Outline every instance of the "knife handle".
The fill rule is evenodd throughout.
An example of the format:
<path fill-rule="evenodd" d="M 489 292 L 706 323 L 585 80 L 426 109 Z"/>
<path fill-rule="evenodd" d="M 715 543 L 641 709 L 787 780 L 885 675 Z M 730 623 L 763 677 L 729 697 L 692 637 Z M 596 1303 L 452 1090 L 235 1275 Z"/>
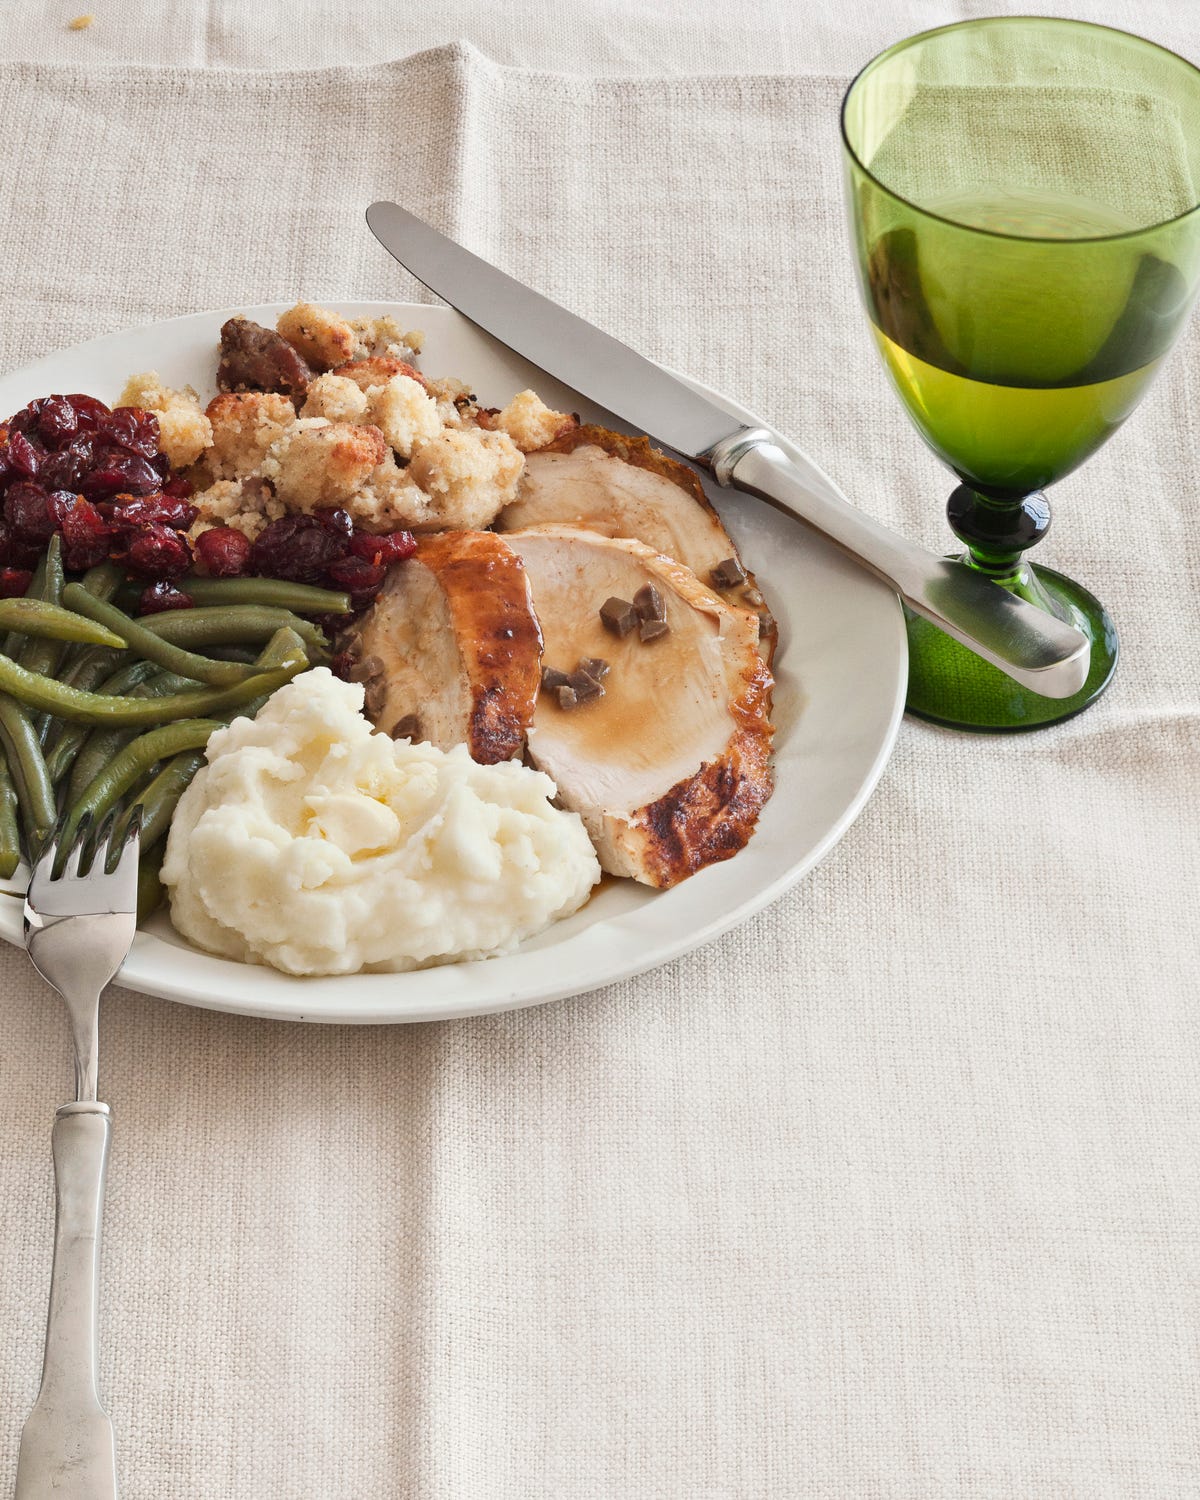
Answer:
<path fill-rule="evenodd" d="M 1047 698 L 1068 698 L 1083 687 L 1090 663 L 1090 640 L 1080 630 L 1004 589 L 958 561 L 939 556 L 907 540 L 848 503 L 816 467 L 790 458 L 767 429 L 744 429 L 716 445 L 705 457 L 719 483 L 756 495 L 826 536 L 850 557 L 895 589 L 907 606 L 1023 686 Z"/>

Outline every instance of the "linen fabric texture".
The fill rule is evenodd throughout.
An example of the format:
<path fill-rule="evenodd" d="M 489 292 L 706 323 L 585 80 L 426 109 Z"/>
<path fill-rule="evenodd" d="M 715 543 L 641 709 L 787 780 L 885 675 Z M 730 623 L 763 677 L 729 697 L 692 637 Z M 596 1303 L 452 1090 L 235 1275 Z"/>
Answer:
<path fill-rule="evenodd" d="M 1191 332 L 1128 429 L 1058 488 L 1044 560 L 1096 588 L 1123 632 L 1116 684 L 1087 715 L 1036 735 L 974 740 L 907 721 L 877 795 L 820 869 L 753 922 L 660 971 L 569 1002 L 477 1021 L 388 1029 L 321 1028 L 243 1020 L 114 990 L 102 1006 L 102 1093 L 115 1115 L 103 1257 L 101 1372 L 126 1500 L 273 1496 L 440 1500 L 717 1500 L 1178 1498 L 1199 1493 L 1197 1322 L 1196 766 L 1200 748 L 1197 337 Z M 105 331 L 180 313 L 301 297 L 421 298 L 361 223 L 365 204 L 390 196 L 641 350 L 734 395 L 809 450 L 862 507 L 930 547 L 946 548 L 941 511 L 952 480 L 918 441 L 879 367 L 857 299 L 842 210 L 837 115 L 852 40 L 859 59 L 943 10 L 910 5 L 887 36 L 862 6 L 819 34 L 826 62 L 773 75 L 594 77 L 504 67 L 462 43 L 379 65 L 288 70 L 18 62 L 0 72 L 6 170 L 0 177 L 4 368 Z M 70 1081 L 66 1017 L 19 952 L 0 952 L 0 1485 L 36 1390 L 52 1245 L 51 1118 Z M 224 5 L 181 15 L 181 52 L 147 41 L 152 61 L 237 62 Z M 284 12 L 266 4 L 246 20 L 246 63 L 265 62 L 260 28 Z M 311 45 L 321 23 L 317 9 L 287 7 Z M 629 45 L 589 55 L 623 72 Z"/>

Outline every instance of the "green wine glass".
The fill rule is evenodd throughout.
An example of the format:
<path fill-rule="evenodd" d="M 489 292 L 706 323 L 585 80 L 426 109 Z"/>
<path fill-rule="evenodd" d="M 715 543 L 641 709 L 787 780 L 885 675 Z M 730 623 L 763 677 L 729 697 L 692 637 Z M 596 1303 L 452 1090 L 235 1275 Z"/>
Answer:
<path fill-rule="evenodd" d="M 1092 642 L 1089 676 L 1078 695 L 1054 701 L 1020 687 L 922 619 L 909 615 L 909 711 L 949 726 L 986 732 L 1034 728 L 1075 714 L 1099 697 L 1112 678 L 1118 651 L 1115 628 L 1099 601 L 1077 582 L 1025 558 L 1050 525 L 1044 487 L 1070 473 L 1112 434 L 1138 403 L 1182 329 L 1200 284 L 1200 69 L 1152 42 L 1095 24 L 1050 18 L 1004 17 L 959 23 L 908 38 L 872 60 L 851 84 L 841 109 L 848 200 L 863 298 L 885 366 L 921 435 L 961 480 L 946 509 L 951 528 L 966 548 L 960 561 L 1085 631 Z"/>

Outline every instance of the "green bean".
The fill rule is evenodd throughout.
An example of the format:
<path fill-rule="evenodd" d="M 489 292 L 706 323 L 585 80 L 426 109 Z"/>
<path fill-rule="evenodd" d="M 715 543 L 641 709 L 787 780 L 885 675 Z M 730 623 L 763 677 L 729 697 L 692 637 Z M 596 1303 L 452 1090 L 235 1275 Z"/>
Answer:
<path fill-rule="evenodd" d="M 31 579 L 24 596 L 25 600 L 38 602 L 42 599 L 46 581 L 48 552 L 42 554 L 31 575 Z M 24 641 L 18 632 L 10 630 L 4 635 L 0 651 L 5 655 L 16 658 L 19 654 Z"/>
<path fill-rule="evenodd" d="M 93 691 L 111 674 L 124 665 L 130 654 L 125 650 L 118 651 L 105 648 L 94 647 L 85 649 L 66 671 L 59 675 L 59 680 L 67 685 Z"/>
<path fill-rule="evenodd" d="M 39 598 L 10 601 L 24 607 L 26 611 L 49 607 L 60 608 L 64 579 L 61 535 L 56 533 L 50 538 L 45 555 L 45 571 Z M 16 658 L 28 669 L 50 677 L 57 677 L 70 649 L 50 639 L 25 639 Z M 52 722 L 51 717 L 43 713 L 33 722 L 38 744 L 44 748 Z M 35 638 L 38 633 L 14 619 L 12 629 Z M 93 642 L 93 644 L 114 644 L 110 642 Z"/>
<path fill-rule="evenodd" d="M 137 884 L 137 920 L 139 924 L 153 913 L 162 903 L 165 891 L 160 879 L 160 871 L 165 848 L 161 843 L 140 856 Z"/>
<path fill-rule="evenodd" d="M 302 614 L 350 613 L 351 603 L 347 593 L 274 579 L 252 577 L 220 578 L 189 576 L 180 580 L 177 586 L 199 605 L 252 605 L 275 606 Z"/>
<path fill-rule="evenodd" d="M 26 640 L 22 645 L 17 659 L 27 670 L 47 676 L 55 676 L 64 651 L 57 641 L 70 640 L 112 646 L 124 643 L 107 632 L 103 638 L 57 632 L 48 639 Z M 38 604 L 60 608 L 64 587 L 61 536 L 56 532 L 50 539 L 44 559 L 45 567 L 41 591 L 37 598 L 10 602 L 26 606 L 27 613 L 35 609 Z M 44 637 L 51 634 L 48 630 L 32 632 L 28 621 L 23 624 L 13 620 L 12 628 L 27 635 L 35 634 Z M 9 620 L 1 620 L 0 624 L 9 625 Z"/>
<path fill-rule="evenodd" d="M 29 850 L 36 848 L 54 825 L 57 814 L 53 786 L 48 775 L 44 758 L 29 716 L 19 704 L 6 694 L 0 694 L 0 738 L 4 745 L 9 769 L 13 777 Z"/>
<path fill-rule="evenodd" d="M 88 570 L 80 581 L 80 586 L 95 597 L 109 602 L 125 581 L 124 571 L 112 561 L 106 561 Z"/>
<path fill-rule="evenodd" d="M 178 801 L 196 773 L 205 761 L 205 752 L 201 749 L 178 754 L 159 771 L 131 801 L 131 809 L 141 808 L 140 831 L 140 842 L 143 855 L 167 834 Z"/>
<path fill-rule="evenodd" d="M 239 662 L 246 664 L 251 664 L 257 660 L 258 653 L 250 646 L 215 645 L 206 647 L 205 654 L 217 660 Z"/>
<path fill-rule="evenodd" d="M 287 627 L 295 631 L 306 644 L 323 657 L 328 653 L 329 639 L 312 623 L 285 609 L 269 606 L 230 605 L 165 612 L 142 622 L 147 630 L 164 640 L 182 646 L 203 647 L 266 641 L 280 628 Z"/>
<path fill-rule="evenodd" d="M 93 777 L 78 796 L 72 799 L 63 834 L 63 843 L 70 840 L 84 815 L 91 814 L 98 824 L 127 792 L 148 774 L 153 766 L 186 751 L 202 749 L 215 729 L 223 727 L 217 719 L 182 719 L 139 736 L 113 756 Z"/>
<path fill-rule="evenodd" d="M 101 771 L 136 734 L 137 730 L 121 727 L 101 727 L 88 732 L 84 729 L 84 739 L 77 748 L 64 801 L 69 808 L 75 802 L 96 774 Z M 135 698 L 161 698 L 177 692 L 183 687 L 191 688 L 195 684 L 149 662 L 136 662 L 113 676 L 105 690 L 110 694 Z"/>
<path fill-rule="evenodd" d="M 76 612 L 51 602 L 26 598 L 0 599 L 0 629 L 8 629 L 23 635 L 55 642 L 77 642 L 120 650 L 126 646 L 121 636 Z"/>
<path fill-rule="evenodd" d="M 257 658 L 256 665 L 261 670 L 285 667 L 307 665 L 307 659 L 304 641 L 296 631 L 285 624 L 274 632 Z"/>
<path fill-rule="evenodd" d="M 66 807 L 71 808 L 94 778 L 135 735 L 137 731 L 124 728 L 97 728 L 87 734 L 73 756 L 63 801 Z"/>
<path fill-rule="evenodd" d="M 171 644 L 141 621 L 135 621 L 111 604 L 95 598 L 79 585 L 74 583 L 67 586 L 63 595 L 64 603 L 96 622 L 108 626 L 139 654 L 181 675 L 215 686 L 227 686 L 244 680 L 251 670 L 242 664 L 218 662 Z"/>
<path fill-rule="evenodd" d="M 14 874 L 21 858 L 21 847 L 20 830 L 17 815 L 18 801 L 13 779 L 10 772 L 6 755 L 0 755 L 0 878 L 7 879 Z"/>
<path fill-rule="evenodd" d="M 296 632 L 287 627 L 281 627 L 271 638 L 257 658 L 259 669 L 284 668 L 294 665 L 302 671 L 308 664 L 303 644 Z M 230 722 L 237 717 L 255 718 L 269 698 L 270 694 L 264 694 L 222 716 L 224 722 Z"/>
<path fill-rule="evenodd" d="M 96 597 L 106 601 L 111 600 L 124 580 L 124 570 L 112 561 L 106 561 L 88 570 L 80 581 L 82 587 Z M 55 675 L 61 679 L 65 669 L 74 665 L 85 653 L 83 648 L 73 646 L 68 648 Z"/>
<path fill-rule="evenodd" d="M 82 690 L 28 672 L 0 653 L 0 692 L 9 692 L 24 705 L 75 722 L 132 726 L 147 725 L 184 717 L 216 714 L 271 692 L 291 679 L 299 668 L 258 673 L 228 687 L 183 691 L 158 700 L 119 698 Z"/>
<path fill-rule="evenodd" d="M 92 732 L 86 724 L 60 722 L 60 730 L 47 755 L 47 767 L 52 781 L 56 787 L 71 769 Z M 135 660 L 103 679 L 100 685 L 105 694 L 119 696 L 136 691 L 140 685 L 163 670 L 151 662 Z M 130 731 L 121 731 L 117 745 L 127 737 Z"/>

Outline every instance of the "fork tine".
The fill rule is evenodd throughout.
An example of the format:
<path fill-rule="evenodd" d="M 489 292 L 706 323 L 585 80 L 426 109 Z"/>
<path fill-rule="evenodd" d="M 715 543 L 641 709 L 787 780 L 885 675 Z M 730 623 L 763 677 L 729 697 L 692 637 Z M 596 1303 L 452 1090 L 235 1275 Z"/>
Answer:
<path fill-rule="evenodd" d="M 65 809 L 59 816 L 43 842 L 37 858 L 32 867 L 30 882 L 31 887 L 37 882 L 51 879 L 53 868 L 58 856 L 60 841 L 68 821 L 68 814 Z"/>
<path fill-rule="evenodd" d="M 140 841 L 143 807 L 140 803 L 134 806 L 130 812 L 121 834 L 122 844 L 118 864 L 129 858 L 131 849 L 136 860 L 140 851 Z"/>
<path fill-rule="evenodd" d="M 89 810 L 79 818 L 62 871 L 60 878 L 70 879 L 79 878 L 82 861 L 89 845 L 89 839 L 94 821 L 93 814 Z"/>
<path fill-rule="evenodd" d="M 113 844 L 113 836 L 119 815 L 118 809 L 112 809 L 104 818 L 96 830 L 91 841 L 92 853 L 92 868 L 97 872 L 109 873 Z"/>

